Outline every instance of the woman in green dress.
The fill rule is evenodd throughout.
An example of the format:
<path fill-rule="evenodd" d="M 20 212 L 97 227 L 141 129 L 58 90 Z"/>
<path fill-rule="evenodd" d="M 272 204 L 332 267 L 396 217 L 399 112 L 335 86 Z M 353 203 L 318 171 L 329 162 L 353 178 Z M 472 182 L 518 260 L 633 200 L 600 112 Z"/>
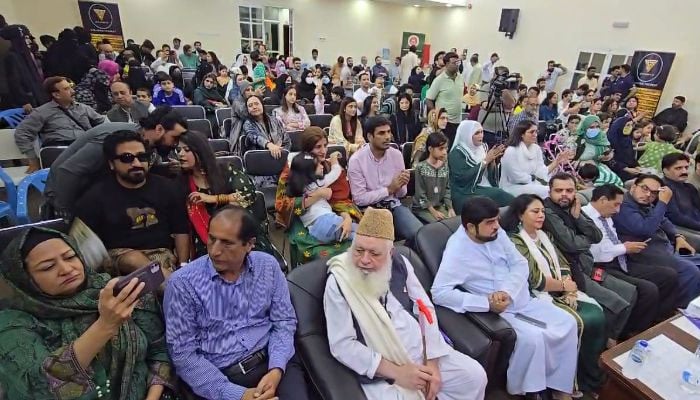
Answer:
<path fill-rule="evenodd" d="M 242 171 L 236 168 L 231 164 L 227 164 L 222 168 L 218 163 L 204 135 L 198 132 L 188 131 L 180 137 L 177 151 L 182 172 L 182 185 L 188 196 L 187 210 L 192 230 L 193 252 L 193 259 L 207 254 L 206 245 L 208 238 L 208 228 L 210 216 L 217 208 L 230 204 L 236 204 L 249 210 L 253 208 L 256 198 L 255 186 L 250 178 Z M 266 252 L 280 259 L 282 258 L 272 245 L 267 235 L 267 220 L 260 221 L 261 228 L 257 236 L 255 250 Z"/>
<path fill-rule="evenodd" d="M 308 211 L 308 208 L 314 200 L 311 196 L 307 197 L 291 197 L 287 195 L 287 182 L 290 170 L 288 162 L 280 175 L 277 188 L 275 205 L 276 213 L 276 223 L 284 228 L 291 245 L 291 266 L 311 261 L 318 258 L 330 257 L 343 252 L 350 246 L 351 241 L 324 244 L 315 239 L 304 226 L 299 217 Z M 349 183 L 344 169 L 339 178 L 329 187 L 332 191 L 332 198 L 328 200 L 334 211 L 339 214 L 348 213 L 352 218 L 354 222 L 359 222 L 362 216 L 361 212 L 351 200 Z M 301 148 L 302 152 L 313 154 L 321 160 L 326 162 L 328 140 L 324 131 L 320 127 L 311 126 L 303 131 L 301 137 Z M 297 154 L 290 154 L 290 159 Z"/>
<path fill-rule="evenodd" d="M 134 280 L 115 296 L 113 290 L 118 278 L 110 279 L 109 275 L 96 273 L 84 263 L 76 245 L 67 236 L 52 230 L 33 227 L 24 231 L 7 246 L 0 259 L 0 280 L 3 296 L 0 303 L 0 382 L 5 398 L 15 400 L 81 399 L 152 400 L 172 398 L 174 372 L 169 361 L 159 307 L 151 293 L 137 299 L 144 285 Z"/>
<path fill-rule="evenodd" d="M 570 313 L 577 321 L 579 336 L 579 351 L 577 377 L 578 389 L 585 392 L 595 392 L 603 386 L 605 374 L 597 363 L 600 355 L 605 349 L 607 336 L 605 324 L 605 316 L 601 307 L 596 301 L 577 289 L 576 285 L 571 276 L 570 267 L 566 259 L 554 245 L 549 237 L 542 229 L 545 218 L 545 210 L 543 202 L 539 196 L 531 194 L 522 194 L 514 199 L 508 210 L 502 219 L 502 225 L 509 234 L 517 249 L 527 260 L 530 272 L 528 280 L 532 295 L 543 301 L 549 301 Z"/>
<path fill-rule="evenodd" d="M 506 149 L 502 144 L 490 150 L 483 140 L 484 136 L 482 126 L 477 121 L 465 120 L 460 123 L 448 157 L 448 163 L 450 171 L 450 184 L 453 207 L 457 214 L 461 214 L 462 206 L 469 197 L 476 196 L 483 196 L 491 198 L 501 207 L 507 206 L 514 197 L 498 187 L 499 177 L 499 167 L 497 161 Z"/>

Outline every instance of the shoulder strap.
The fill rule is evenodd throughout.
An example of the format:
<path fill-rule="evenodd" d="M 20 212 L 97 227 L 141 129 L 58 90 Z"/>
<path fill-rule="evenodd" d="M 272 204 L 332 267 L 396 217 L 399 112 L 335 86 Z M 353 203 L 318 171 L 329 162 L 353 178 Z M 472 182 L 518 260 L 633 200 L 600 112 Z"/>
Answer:
<path fill-rule="evenodd" d="M 58 108 L 68 117 L 82 129 L 85 131 L 89 130 L 91 128 L 85 128 L 85 126 L 79 121 L 69 112 L 64 108 L 60 106 Z"/>

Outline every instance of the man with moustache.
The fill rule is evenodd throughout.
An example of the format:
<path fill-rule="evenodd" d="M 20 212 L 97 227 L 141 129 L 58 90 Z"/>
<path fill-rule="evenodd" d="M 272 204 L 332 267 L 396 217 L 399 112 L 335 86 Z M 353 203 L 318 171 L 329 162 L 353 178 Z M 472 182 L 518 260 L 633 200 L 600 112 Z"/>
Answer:
<path fill-rule="evenodd" d="M 529 269 L 527 261 L 518 251 L 513 243 L 499 225 L 499 207 L 492 199 L 476 196 L 465 202 L 461 215 L 462 225 L 448 240 L 441 263 L 431 289 L 434 302 L 460 313 L 469 312 L 493 312 L 498 314 L 514 328 L 517 338 L 507 371 L 507 391 L 512 395 L 525 395 L 529 399 L 539 399 L 544 391 L 551 388 L 556 399 L 571 399 L 575 377 L 578 349 L 577 325 L 572 315 L 548 301 L 530 297 L 528 282 Z"/>
<path fill-rule="evenodd" d="M 228 205 L 211 216 L 208 229 L 207 253 L 173 274 L 167 283 L 163 309 L 166 325 L 166 340 L 170 356 L 178 376 L 185 384 L 183 396 L 188 400 L 212 399 L 271 400 L 307 400 L 308 396 L 302 368 L 295 355 L 294 336 L 297 322 L 285 277 L 277 260 L 268 253 L 253 251 L 259 227 L 258 221 L 247 211 L 239 206 Z"/>
<path fill-rule="evenodd" d="M 687 238 L 689 243 L 695 248 L 700 248 L 700 195 L 698 191 L 692 184 L 688 183 L 690 164 L 690 157 L 684 153 L 672 153 L 663 157 L 661 165 L 664 177 L 663 178 L 664 184 L 674 192 L 668 205 L 667 217 Z"/>
<path fill-rule="evenodd" d="M 627 255 L 632 262 L 648 263 L 654 265 L 666 265 L 675 269 L 678 274 L 678 307 L 684 308 L 696 297 L 700 294 L 700 259 L 695 250 L 684 237 L 666 217 L 670 201 L 675 194 L 670 188 L 664 185 L 664 181 L 657 176 L 641 174 L 635 178 L 633 185 L 625 196 L 619 212 L 612 218 L 621 241 L 633 241 L 644 242 L 648 245 L 639 253 Z"/>
<path fill-rule="evenodd" d="M 477 400 L 483 399 L 487 380 L 484 370 L 475 360 L 451 348 L 444 340 L 435 321 L 431 324 L 427 323 L 414 306 L 420 299 L 435 319 L 435 311 L 430 299 L 418 280 L 408 259 L 393 252 L 394 231 L 391 213 L 387 210 L 368 208 L 360 222 L 351 249 L 329 260 L 329 274 L 324 295 L 324 307 L 330 350 L 336 359 L 359 375 L 363 390 L 368 400 L 398 399 L 403 400 L 416 399 Z M 423 354 L 423 345 L 419 317 L 425 329 L 425 361 Z"/>
<path fill-rule="evenodd" d="M 152 262 L 159 262 L 166 277 L 181 263 L 189 261 L 189 223 L 185 206 L 187 202 L 184 192 L 178 189 L 173 181 L 157 175 L 148 175 L 152 154 L 146 151 L 146 143 L 139 133 L 127 130 L 115 132 L 104 139 L 103 148 L 104 157 L 113 174 L 103 177 L 85 193 L 76 206 L 76 217 L 83 221 L 101 239 L 108 251 L 112 262 L 106 271 L 114 276 L 125 275 Z"/>

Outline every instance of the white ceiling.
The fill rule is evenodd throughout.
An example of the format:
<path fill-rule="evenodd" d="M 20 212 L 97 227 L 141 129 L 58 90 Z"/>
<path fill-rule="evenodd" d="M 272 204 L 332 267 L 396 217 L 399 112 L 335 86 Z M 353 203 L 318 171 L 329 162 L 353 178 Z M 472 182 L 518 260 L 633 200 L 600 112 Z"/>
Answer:
<path fill-rule="evenodd" d="M 465 6 L 470 1 L 466 0 L 372 0 L 376 1 L 395 4 L 400 5 L 409 6 L 418 5 L 421 7 L 446 7 L 448 3 L 454 6 Z"/>

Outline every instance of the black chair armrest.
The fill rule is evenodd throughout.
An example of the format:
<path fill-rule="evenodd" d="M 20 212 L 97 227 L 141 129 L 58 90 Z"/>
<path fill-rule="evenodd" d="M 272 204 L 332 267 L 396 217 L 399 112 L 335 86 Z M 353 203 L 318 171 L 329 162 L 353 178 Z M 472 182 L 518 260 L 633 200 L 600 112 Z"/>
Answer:
<path fill-rule="evenodd" d="M 452 341 L 456 350 L 478 361 L 485 367 L 488 361 L 488 355 L 492 342 L 490 338 L 484 334 L 480 328 L 469 319 L 463 315 L 441 306 L 436 306 L 436 312 L 439 324 L 441 329 Z"/>
<path fill-rule="evenodd" d="M 483 312 L 473 313 L 469 312 L 464 314 L 489 337 L 493 341 L 492 352 L 487 371 L 489 378 L 489 383 L 498 385 L 505 382 L 506 373 L 509 361 L 515 345 L 516 338 L 516 334 L 514 330 L 507 321 L 496 314 L 491 312 Z"/>
<path fill-rule="evenodd" d="M 296 343 L 300 358 L 314 387 L 323 400 L 344 400 L 348 399 L 359 400 L 366 400 L 366 397 L 354 372 L 337 361 L 331 354 L 326 336 L 316 335 L 308 335 L 303 337 L 297 338 Z M 313 363 L 307 362 L 313 358 Z"/>

